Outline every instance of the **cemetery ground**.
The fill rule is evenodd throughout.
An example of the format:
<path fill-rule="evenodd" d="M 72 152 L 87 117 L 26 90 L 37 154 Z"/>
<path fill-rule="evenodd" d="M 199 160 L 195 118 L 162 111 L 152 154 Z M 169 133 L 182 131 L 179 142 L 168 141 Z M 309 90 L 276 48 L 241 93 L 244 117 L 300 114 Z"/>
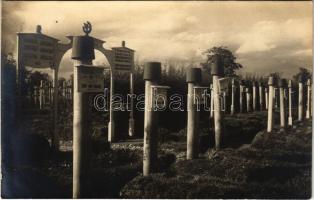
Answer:
<path fill-rule="evenodd" d="M 88 179 L 83 182 L 84 186 L 81 197 L 96 198 L 311 198 L 311 188 L 312 126 L 311 119 L 300 123 L 295 122 L 294 126 L 284 131 L 280 130 L 279 126 L 274 126 L 274 131 L 270 134 L 266 132 L 267 111 L 232 115 L 226 114 L 224 121 L 224 140 L 223 148 L 218 151 L 213 150 L 214 140 L 212 120 L 207 117 L 202 117 L 199 133 L 200 139 L 200 155 L 198 159 L 186 160 L 186 128 L 174 131 L 163 128 L 159 129 L 158 160 L 155 172 L 146 177 L 142 177 L 142 149 L 143 141 L 140 137 L 116 142 L 110 145 L 106 141 L 107 130 L 102 128 L 106 124 L 101 116 L 93 118 L 93 127 L 92 154 L 89 169 Z M 59 126 L 62 139 L 67 141 L 62 143 L 60 152 L 55 153 L 50 149 L 48 140 L 51 129 L 50 116 L 49 110 L 25 112 L 21 125 L 23 134 L 14 141 L 15 149 L 14 165 L 7 175 L 6 184 L 10 188 L 4 188 L 8 197 L 25 198 L 72 198 L 72 151 L 71 147 L 72 131 L 72 115 L 65 111 L 60 114 Z M 279 124 L 279 113 L 275 112 L 275 124 Z"/>

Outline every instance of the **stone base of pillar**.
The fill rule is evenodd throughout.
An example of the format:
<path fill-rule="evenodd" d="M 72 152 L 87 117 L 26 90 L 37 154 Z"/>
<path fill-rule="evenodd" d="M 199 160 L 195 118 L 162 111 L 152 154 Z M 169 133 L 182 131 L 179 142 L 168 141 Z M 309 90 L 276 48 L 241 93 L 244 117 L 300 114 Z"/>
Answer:
<path fill-rule="evenodd" d="M 129 128 L 128 133 L 130 137 L 133 137 L 134 135 L 134 120 L 135 119 L 131 118 L 129 120 Z"/>
<path fill-rule="evenodd" d="M 230 114 L 233 115 L 234 113 L 234 105 L 231 105 L 231 107 Z"/>
<path fill-rule="evenodd" d="M 111 120 L 108 124 L 108 142 L 114 142 L 114 130 L 115 130 L 114 126 L 114 122 L 112 121 Z"/>
<path fill-rule="evenodd" d="M 292 123 L 292 117 L 288 117 L 288 125 L 290 126 L 294 125 Z"/>
<path fill-rule="evenodd" d="M 306 119 L 309 119 L 310 117 L 310 113 L 307 109 L 306 114 Z"/>

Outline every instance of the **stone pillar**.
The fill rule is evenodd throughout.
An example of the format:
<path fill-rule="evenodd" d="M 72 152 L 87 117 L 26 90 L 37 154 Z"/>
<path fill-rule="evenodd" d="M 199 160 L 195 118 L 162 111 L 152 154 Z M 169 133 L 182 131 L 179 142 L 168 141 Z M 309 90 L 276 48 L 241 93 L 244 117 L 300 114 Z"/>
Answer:
<path fill-rule="evenodd" d="M 79 68 L 80 65 L 92 65 L 92 61 L 95 57 L 94 50 L 94 42 L 93 38 L 86 35 L 87 36 L 77 36 L 73 37 L 73 42 L 72 57 L 75 61 L 74 66 L 74 74 L 73 72 L 74 83 L 73 81 L 74 86 L 73 113 L 73 198 L 81 198 L 82 196 L 83 185 L 86 181 L 88 177 L 88 172 L 90 159 L 91 138 L 90 125 L 91 127 L 90 106 L 90 97 L 89 93 L 78 91 L 79 79 L 78 81 Z"/>
<path fill-rule="evenodd" d="M 213 90 L 213 84 L 210 84 L 211 95 L 210 96 L 210 110 L 211 108 L 210 113 L 210 118 L 213 118 L 214 114 L 214 105 Z"/>
<path fill-rule="evenodd" d="M 154 170 L 157 160 L 157 149 L 158 139 L 157 135 L 156 114 L 152 107 L 152 85 L 157 84 L 161 77 L 161 63 L 157 62 L 147 62 L 144 69 L 145 91 L 145 102 L 144 125 L 144 133 L 143 156 L 143 176 L 147 176 Z"/>
<path fill-rule="evenodd" d="M 253 111 L 257 111 L 256 110 L 257 105 L 256 107 L 257 104 L 257 84 L 254 80 L 252 85 L 253 95 L 253 100 L 252 98 L 253 102 Z"/>
<path fill-rule="evenodd" d="M 292 114 L 292 82 L 290 79 L 288 83 L 289 93 L 289 112 L 288 121 L 288 125 L 291 126 L 293 125 Z"/>
<path fill-rule="evenodd" d="M 311 81 L 309 78 L 307 81 L 307 103 L 306 118 L 307 119 L 311 118 L 310 117 L 310 113 L 311 101 Z"/>
<path fill-rule="evenodd" d="M 221 112 L 220 99 L 219 82 L 219 78 L 224 75 L 224 68 L 223 64 L 222 59 L 219 55 L 215 55 L 211 68 L 211 71 L 213 83 L 213 87 L 214 107 L 214 119 L 215 139 L 215 147 L 217 151 L 221 148 L 222 138 L 222 133 L 223 135 L 222 129 L 222 125 L 223 117 Z"/>
<path fill-rule="evenodd" d="M 36 86 L 34 86 L 34 103 L 37 108 L 37 106 L 38 102 L 37 104 L 38 98 L 38 87 Z"/>
<path fill-rule="evenodd" d="M 303 81 L 301 77 L 299 79 L 299 88 L 298 103 L 298 121 L 302 121 L 303 119 Z"/>
<path fill-rule="evenodd" d="M 193 159 L 198 157 L 199 151 L 199 147 L 198 128 L 198 116 L 197 112 L 198 112 L 196 103 L 200 103 L 199 102 L 195 102 L 194 91 L 194 87 L 201 83 L 202 78 L 201 75 L 201 69 L 199 68 L 190 68 L 187 72 L 186 78 L 186 82 L 188 83 L 187 107 L 187 117 L 188 115 L 187 122 L 187 159 Z"/>
<path fill-rule="evenodd" d="M 265 88 L 265 109 L 268 110 L 268 103 L 269 97 L 268 92 L 268 88 Z"/>
<path fill-rule="evenodd" d="M 240 83 L 240 88 L 239 92 L 240 90 L 239 101 L 239 109 L 240 113 L 243 113 L 244 111 L 243 107 L 244 109 L 243 97 L 245 93 L 245 82 L 243 79 Z"/>
<path fill-rule="evenodd" d="M 268 110 L 268 114 L 267 131 L 268 133 L 272 132 L 273 124 L 273 104 L 274 96 L 273 98 L 274 94 L 273 95 L 274 91 L 274 87 L 275 83 L 274 77 L 270 76 L 269 79 L 268 83 L 269 87 Z"/>
<path fill-rule="evenodd" d="M 247 87 L 245 91 L 246 91 L 246 99 L 247 107 L 246 105 L 247 109 L 247 112 L 251 112 L 251 92 L 249 87 Z"/>
<path fill-rule="evenodd" d="M 129 126 L 129 136 L 132 137 L 134 136 L 134 104 L 133 106 L 134 102 L 133 99 L 134 91 L 133 74 L 133 72 L 131 72 L 130 75 L 130 92 L 131 98 L 130 105 L 130 109 Z"/>
<path fill-rule="evenodd" d="M 287 82 L 286 79 L 282 79 L 279 81 L 279 85 L 280 101 L 280 126 L 281 128 L 285 128 L 286 126 L 286 121 L 285 104 L 284 95 L 284 91 L 287 86 Z"/>
<path fill-rule="evenodd" d="M 233 115 L 235 111 L 234 98 L 235 100 L 235 80 L 233 77 L 232 81 L 232 85 L 231 96 L 231 115 Z"/>
<path fill-rule="evenodd" d="M 115 139 L 115 127 L 114 110 L 113 105 L 114 87 L 114 78 L 115 74 L 113 69 L 111 67 L 110 74 L 111 74 L 110 79 L 110 103 L 109 114 L 110 120 L 108 124 L 108 140 L 109 142 L 113 142 Z"/>
<path fill-rule="evenodd" d="M 263 90 L 263 86 L 262 82 L 259 82 L 259 97 L 260 111 L 263 111 L 264 109 L 264 96 L 263 93 L 264 95 Z"/>
<path fill-rule="evenodd" d="M 48 93 L 49 105 L 51 105 L 52 99 L 52 85 L 50 81 L 48 83 Z"/>
<path fill-rule="evenodd" d="M 44 92 L 43 88 L 44 88 L 43 84 L 43 80 L 40 81 L 39 94 L 39 105 L 40 109 L 43 109 L 43 90 Z"/>

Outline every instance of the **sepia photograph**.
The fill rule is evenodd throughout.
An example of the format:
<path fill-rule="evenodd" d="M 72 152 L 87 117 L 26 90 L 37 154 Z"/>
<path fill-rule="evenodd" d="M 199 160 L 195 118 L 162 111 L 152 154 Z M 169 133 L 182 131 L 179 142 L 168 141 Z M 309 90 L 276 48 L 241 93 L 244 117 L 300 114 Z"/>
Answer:
<path fill-rule="evenodd" d="M 1 7 L 1 198 L 8 199 L 79 199 L 83 198 L 94 199 L 312 199 L 312 140 L 313 20 L 312 1 L 11 1 L 3 0 Z"/>

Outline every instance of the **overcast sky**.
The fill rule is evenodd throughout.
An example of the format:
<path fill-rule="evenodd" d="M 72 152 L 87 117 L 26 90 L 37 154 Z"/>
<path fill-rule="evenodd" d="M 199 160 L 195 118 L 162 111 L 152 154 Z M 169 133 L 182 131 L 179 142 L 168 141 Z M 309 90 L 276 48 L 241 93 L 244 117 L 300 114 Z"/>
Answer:
<path fill-rule="evenodd" d="M 164 62 L 168 60 L 177 60 L 189 62 L 204 62 L 201 52 L 214 46 L 226 46 L 232 50 L 244 68 L 242 72 L 261 74 L 265 75 L 276 71 L 281 72 L 287 77 L 297 72 L 299 67 L 312 68 L 312 2 L 229 2 L 197 2 L 193 1 L 189 2 L 117 2 L 113 1 L 107 2 L 9 2 L 3 1 L 3 38 L 4 52 L 15 52 L 15 44 L 16 32 L 34 32 L 37 24 L 42 25 L 42 32 L 66 42 L 65 35 L 82 35 L 81 27 L 83 22 L 90 21 L 93 26 L 92 36 L 105 40 L 108 48 L 121 45 L 121 41 L 125 40 L 128 47 L 136 50 L 136 57 L 141 61 L 147 61 L 151 60 Z M 72 68 L 69 51 L 61 63 L 62 74 L 69 74 Z M 97 53 L 97 62 L 103 62 L 104 58 Z"/>

